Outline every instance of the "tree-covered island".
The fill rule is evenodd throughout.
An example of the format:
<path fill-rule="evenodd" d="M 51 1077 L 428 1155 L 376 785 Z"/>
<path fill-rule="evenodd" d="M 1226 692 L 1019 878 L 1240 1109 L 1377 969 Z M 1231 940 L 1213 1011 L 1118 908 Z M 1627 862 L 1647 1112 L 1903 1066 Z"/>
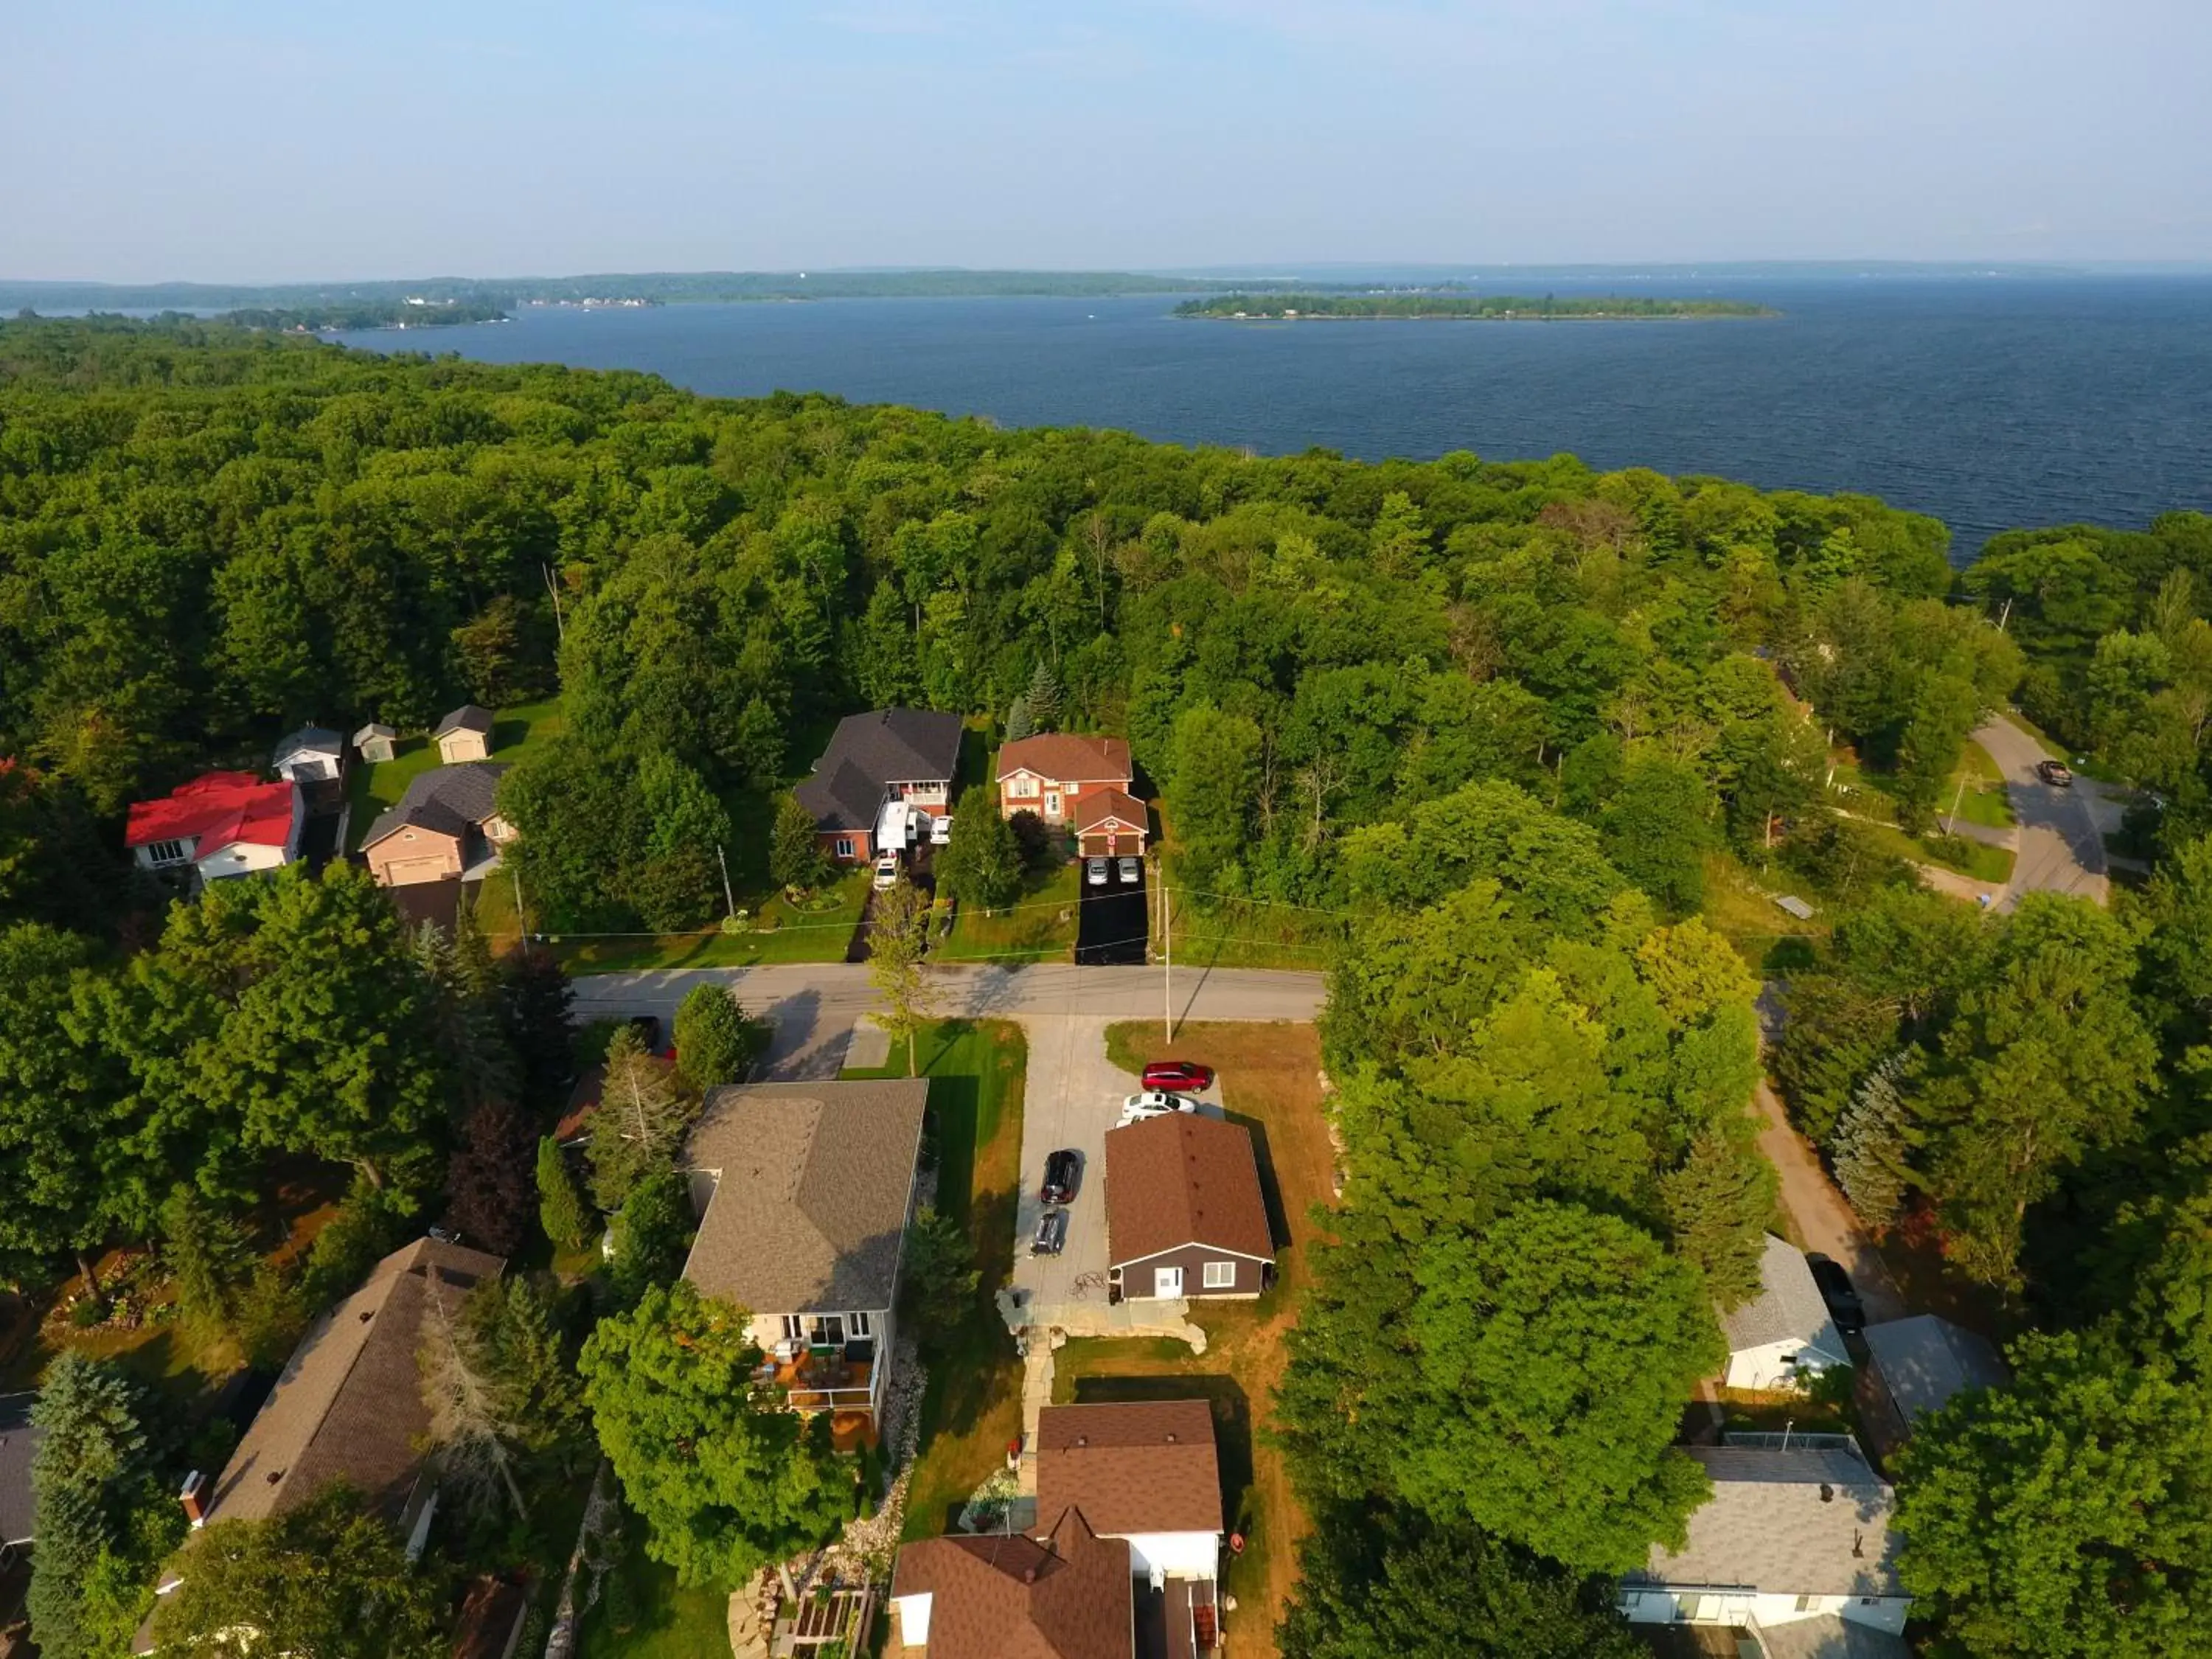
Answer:
<path fill-rule="evenodd" d="M 1453 289 L 1358 293 L 1320 292 L 1215 295 L 1188 301 L 1176 307 L 1175 315 L 1238 320 L 1295 320 L 1348 319 L 1379 319 L 1518 320 L 1738 317 L 1766 317 L 1779 314 L 1769 307 L 1744 301 L 1594 295 L 1581 296 L 1484 295 Z"/>

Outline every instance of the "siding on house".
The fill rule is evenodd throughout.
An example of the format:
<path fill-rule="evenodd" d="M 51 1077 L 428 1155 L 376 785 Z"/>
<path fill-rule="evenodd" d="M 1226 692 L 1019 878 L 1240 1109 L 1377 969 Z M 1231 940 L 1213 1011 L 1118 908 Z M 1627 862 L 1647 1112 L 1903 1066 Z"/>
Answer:
<path fill-rule="evenodd" d="M 1195 1299 L 1248 1299 L 1258 1297 L 1266 1287 L 1271 1264 L 1209 1245 L 1190 1244 L 1116 1265 L 1114 1271 L 1120 1273 L 1125 1299 L 1145 1299 L 1157 1296 L 1155 1270 L 1180 1267 L 1182 1273 L 1182 1296 Z M 1208 1262 L 1233 1266 L 1235 1278 L 1230 1285 L 1208 1288 L 1205 1282 L 1205 1267 Z"/>

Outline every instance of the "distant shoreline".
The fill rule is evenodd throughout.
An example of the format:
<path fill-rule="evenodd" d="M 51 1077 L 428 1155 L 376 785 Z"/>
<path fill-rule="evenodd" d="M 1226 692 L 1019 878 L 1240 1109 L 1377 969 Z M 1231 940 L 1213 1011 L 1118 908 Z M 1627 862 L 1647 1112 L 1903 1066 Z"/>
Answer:
<path fill-rule="evenodd" d="M 1237 293 L 1194 299 L 1175 307 L 1174 316 L 1237 322 L 1294 322 L 1363 320 L 1448 321 L 1684 320 L 1771 317 L 1781 314 L 1770 307 L 1742 301 L 1600 296 L 1529 296 L 1431 290 L 1353 294 L 1320 291 L 1265 295 Z"/>

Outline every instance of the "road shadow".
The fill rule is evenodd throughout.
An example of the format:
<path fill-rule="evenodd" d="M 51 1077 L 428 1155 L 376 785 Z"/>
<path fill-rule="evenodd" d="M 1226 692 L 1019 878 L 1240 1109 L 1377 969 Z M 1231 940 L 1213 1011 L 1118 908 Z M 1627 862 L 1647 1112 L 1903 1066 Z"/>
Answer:
<path fill-rule="evenodd" d="M 757 1070 L 763 1081 L 815 1080 L 837 1077 L 850 1039 L 850 1027 L 824 1029 L 821 1021 L 821 994 L 813 989 L 802 989 L 751 1012 L 771 1025 L 771 1041 Z"/>

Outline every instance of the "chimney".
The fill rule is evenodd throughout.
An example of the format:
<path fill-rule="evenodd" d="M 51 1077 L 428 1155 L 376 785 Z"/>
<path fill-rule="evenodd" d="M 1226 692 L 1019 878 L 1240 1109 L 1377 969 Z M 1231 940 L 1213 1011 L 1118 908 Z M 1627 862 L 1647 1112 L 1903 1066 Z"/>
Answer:
<path fill-rule="evenodd" d="M 198 1530 L 206 1520 L 206 1492 L 209 1477 L 195 1469 L 187 1475 L 179 1493 L 180 1504 L 192 1529 Z"/>

